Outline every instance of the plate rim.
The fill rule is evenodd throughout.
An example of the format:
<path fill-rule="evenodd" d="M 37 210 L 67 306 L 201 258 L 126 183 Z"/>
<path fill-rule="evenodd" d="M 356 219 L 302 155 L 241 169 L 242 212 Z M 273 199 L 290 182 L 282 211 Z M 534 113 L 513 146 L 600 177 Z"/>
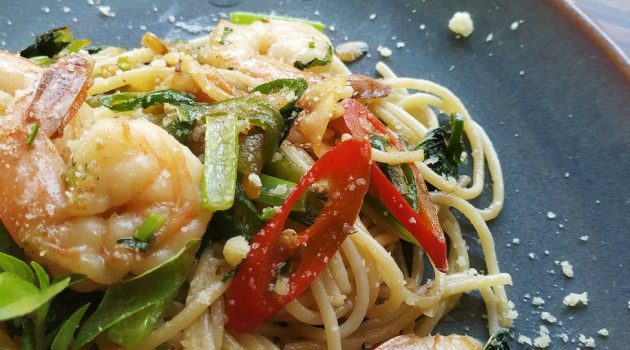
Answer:
<path fill-rule="evenodd" d="M 558 1 L 553 1 L 550 3 L 577 26 L 587 37 L 591 41 L 597 44 L 598 47 L 605 55 L 624 75 L 626 83 L 630 86 L 630 59 L 628 55 L 595 20 L 583 11 L 575 2 L 575 0 L 562 0 Z"/>

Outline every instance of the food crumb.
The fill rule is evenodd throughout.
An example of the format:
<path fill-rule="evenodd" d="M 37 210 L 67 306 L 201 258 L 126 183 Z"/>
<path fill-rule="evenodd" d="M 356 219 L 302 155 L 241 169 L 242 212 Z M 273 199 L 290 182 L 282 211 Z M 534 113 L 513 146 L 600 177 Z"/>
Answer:
<path fill-rule="evenodd" d="M 588 305 L 588 295 L 587 291 L 582 293 L 571 293 L 565 296 L 563 300 L 563 304 L 567 306 L 572 307 L 576 306 L 580 303 L 584 305 Z"/>
<path fill-rule="evenodd" d="M 536 306 L 540 306 L 545 304 L 545 302 L 543 298 L 537 296 L 532 299 L 532 305 Z"/>
<path fill-rule="evenodd" d="M 542 348 L 546 348 L 550 345 L 551 340 L 549 336 L 549 331 L 547 327 L 543 325 L 539 325 L 539 336 L 534 339 L 533 344 L 535 347 Z"/>
<path fill-rule="evenodd" d="M 472 33 L 474 29 L 474 25 L 471 17 L 469 12 L 455 12 L 451 19 L 449 20 L 448 25 L 449 29 L 454 33 L 459 35 L 463 37 L 468 37 Z"/>
<path fill-rule="evenodd" d="M 489 33 L 491 34 L 488 34 L 485 40 L 487 42 L 488 42 L 492 41 L 493 37 L 493 33 Z"/>
<path fill-rule="evenodd" d="M 551 219 L 555 219 L 557 216 L 554 212 L 550 211 L 548 211 L 546 215 L 547 217 L 547 218 Z"/>
<path fill-rule="evenodd" d="M 376 18 L 376 14 L 374 13 L 372 13 L 369 17 L 370 20 L 374 20 Z"/>
<path fill-rule="evenodd" d="M 548 312 L 547 313 L 546 311 L 541 313 L 541 319 L 546 321 L 550 323 L 555 323 L 557 322 L 557 318 Z"/>
<path fill-rule="evenodd" d="M 566 333 L 562 333 L 558 336 L 564 343 L 568 343 L 569 339 L 569 337 Z"/>
<path fill-rule="evenodd" d="M 512 243 L 518 245 L 520 243 L 520 239 L 518 238 L 513 238 Z"/>
<path fill-rule="evenodd" d="M 588 337 L 588 339 L 584 334 L 580 334 L 578 339 L 581 345 L 582 345 L 588 348 L 595 348 L 595 341 L 592 337 Z"/>
<path fill-rule="evenodd" d="M 377 50 L 381 56 L 386 57 L 390 57 L 392 53 L 392 52 L 389 48 L 381 46 L 378 46 Z"/>
<path fill-rule="evenodd" d="M 113 18 L 116 14 L 112 11 L 111 6 L 107 5 L 98 6 L 98 9 L 101 14 L 107 17 Z"/>
<path fill-rule="evenodd" d="M 522 70 L 520 72 L 519 70 L 519 75 L 522 76 L 526 73 L 524 72 L 526 71 Z"/>
<path fill-rule="evenodd" d="M 601 336 L 604 337 L 608 337 L 609 333 L 609 331 L 605 328 L 603 328 L 599 330 L 598 331 L 597 333 Z"/>
<path fill-rule="evenodd" d="M 68 6 L 64 6 L 62 9 L 63 13 L 67 13 L 71 12 L 71 8 Z"/>
<path fill-rule="evenodd" d="M 331 25 L 328 27 L 329 31 L 334 32 L 336 30 L 335 26 Z"/>
<path fill-rule="evenodd" d="M 584 235 L 580 237 L 580 240 L 583 242 L 587 242 L 589 240 L 589 236 L 588 235 Z"/>
<path fill-rule="evenodd" d="M 531 251 L 528 255 L 529 258 L 533 260 L 536 258 L 535 254 L 532 252 Z"/>
<path fill-rule="evenodd" d="M 518 339 L 517 337 L 517 342 L 520 344 L 526 344 L 531 346 L 532 345 L 532 341 L 530 337 L 523 335 L 519 334 Z"/>
<path fill-rule="evenodd" d="M 424 24 L 420 24 L 419 29 L 421 30 L 425 30 L 426 29 L 426 25 Z"/>
<path fill-rule="evenodd" d="M 510 26 L 511 30 L 513 30 L 513 31 L 518 29 L 519 25 L 519 23 L 520 22 L 517 21 L 513 22 Z"/>
<path fill-rule="evenodd" d="M 171 15 L 168 16 L 168 20 L 170 23 L 174 23 L 176 20 L 175 16 Z"/>
<path fill-rule="evenodd" d="M 564 176 L 565 178 L 569 178 L 570 177 L 570 173 L 569 172 L 565 172 Z"/>
<path fill-rule="evenodd" d="M 399 48 L 403 48 L 405 47 L 405 43 L 400 41 L 396 43 L 396 47 Z"/>
<path fill-rule="evenodd" d="M 572 278 L 574 275 L 573 267 L 569 262 L 565 260 L 560 263 L 562 270 L 563 274 L 567 277 Z"/>

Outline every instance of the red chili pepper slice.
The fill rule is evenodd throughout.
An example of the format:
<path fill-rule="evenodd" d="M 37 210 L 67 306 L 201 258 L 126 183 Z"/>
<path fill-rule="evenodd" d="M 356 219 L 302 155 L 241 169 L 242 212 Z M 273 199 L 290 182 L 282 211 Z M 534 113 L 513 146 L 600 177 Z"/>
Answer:
<path fill-rule="evenodd" d="M 434 204 L 431 202 L 425 182 L 419 170 L 415 165 L 410 163 L 409 165 L 415 177 L 418 190 L 418 212 L 414 211 L 402 195 L 383 173 L 377 164 L 372 164 L 371 169 L 372 182 L 370 186 L 371 190 L 383 203 L 404 228 L 408 230 L 421 245 L 429 257 L 440 271 L 446 272 L 448 267 L 446 243 L 443 231 L 439 223 Z M 353 99 L 347 99 L 341 102 L 346 111 L 342 119 L 345 123 L 345 128 L 350 131 L 354 136 L 367 137 L 375 134 L 387 137 L 393 147 L 399 151 L 406 150 L 393 133 L 389 131 L 381 121 L 359 102 Z M 344 127 L 336 120 L 333 127 L 339 129 Z"/>
<path fill-rule="evenodd" d="M 278 214 L 264 226 L 254 238 L 249 254 L 239 267 L 226 294 L 227 327 L 230 331 L 240 333 L 249 332 L 265 320 L 279 311 L 285 305 L 305 291 L 325 266 L 350 232 L 358 215 L 369 186 L 371 147 L 367 141 L 357 138 L 353 138 L 338 145 L 321 157 L 301 180 L 294 190 L 289 196 Z M 297 241 L 294 245 L 286 244 L 286 239 L 282 238 L 285 223 L 294 204 L 311 185 L 324 180 L 327 187 L 328 199 L 313 225 L 297 234 Z M 288 293 L 282 295 L 275 292 L 272 288 L 280 266 L 292 256 L 301 245 L 303 247 L 299 264 L 288 277 Z"/>

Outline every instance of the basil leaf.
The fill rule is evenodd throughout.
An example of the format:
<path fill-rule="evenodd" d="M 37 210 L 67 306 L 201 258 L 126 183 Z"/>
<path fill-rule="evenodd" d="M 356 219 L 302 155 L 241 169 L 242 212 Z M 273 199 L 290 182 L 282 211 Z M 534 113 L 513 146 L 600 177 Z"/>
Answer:
<path fill-rule="evenodd" d="M 22 57 L 29 58 L 36 56 L 46 56 L 51 58 L 61 51 L 72 42 L 73 36 L 68 27 L 61 27 L 52 29 L 43 34 L 37 36 L 34 44 L 21 51 L 20 54 Z"/>
<path fill-rule="evenodd" d="M 37 289 L 33 284 L 26 281 L 15 274 L 8 272 L 4 272 L 0 274 L 0 321 L 4 321 L 28 314 L 36 310 L 41 306 L 47 303 L 68 286 L 70 279 L 69 277 L 63 279 L 42 290 Z"/>
<path fill-rule="evenodd" d="M 56 335 L 53 341 L 51 346 L 51 350 L 67 350 L 72 342 L 73 336 L 90 304 L 88 303 L 80 308 L 76 311 L 64 322 L 59 330 Z"/>
<path fill-rule="evenodd" d="M 130 92 L 123 92 L 106 95 L 100 95 L 99 100 L 102 105 L 114 111 L 120 112 L 125 111 L 130 111 L 139 108 L 147 108 L 151 106 L 168 103 L 173 105 L 190 104 L 196 103 L 194 97 L 184 93 L 173 90 L 162 90 L 160 91 L 156 91 L 144 93 Z"/>
<path fill-rule="evenodd" d="M 34 283 L 34 276 L 31 269 L 29 267 L 25 262 L 10 255 L 0 252 L 0 269 L 17 275 L 24 280 L 30 283 Z"/>
<path fill-rule="evenodd" d="M 461 156 L 463 149 L 463 118 L 456 114 L 450 115 L 450 126 L 439 127 L 431 130 L 426 134 L 424 139 L 415 149 L 423 149 L 425 153 L 425 163 L 437 174 L 455 177 L 458 171 L 458 165 L 462 163 Z"/>
<path fill-rule="evenodd" d="M 126 348 L 132 348 L 144 341 L 151 333 L 162 315 L 171 304 L 177 293 L 173 293 L 169 297 L 154 304 L 126 318 L 112 326 L 107 333 L 110 340 Z"/>
<path fill-rule="evenodd" d="M 314 58 L 314 59 L 306 63 L 299 61 L 294 62 L 294 67 L 301 70 L 314 67 L 317 66 L 324 66 L 329 64 L 332 60 L 332 52 L 333 54 L 332 46 L 329 46 L 326 54 L 323 59 L 318 58 Z"/>
<path fill-rule="evenodd" d="M 71 348 L 77 350 L 89 343 L 97 336 L 123 320 L 147 308 L 157 304 L 169 298 L 172 294 L 176 293 L 185 281 L 188 273 L 193 264 L 195 252 L 199 246 L 199 240 L 190 242 L 176 255 L 161 265 L 134 278 L 108 288 L 98 308 L 85 322 Z"/>

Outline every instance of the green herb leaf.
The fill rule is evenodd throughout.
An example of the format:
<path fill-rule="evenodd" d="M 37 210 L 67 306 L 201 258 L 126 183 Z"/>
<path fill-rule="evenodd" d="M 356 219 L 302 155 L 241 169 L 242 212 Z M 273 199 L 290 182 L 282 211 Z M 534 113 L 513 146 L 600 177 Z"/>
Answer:
<path fill-rule="evenodd" d="M 148 242 L 149 240 L 153 239 L 155 233 L 163 226 L 165 222 L 165 218 L 161 215 L 156 213 L 150 213 L 148 217 L 144 221 L 137 230 L 134 236 L 135 238 L 144 242 Z"/>
<path fill-rule="evenodd" d="M 113 325 L 107 332 L 108 338 L 117 344 L 127 348 L 133 348 L 147 338 L 152 332 L 160 318 L 171 304 L 177 293 L 173 293 L 172 295 L 132 315 Z"/>
<path fill-rule="evenodd" d="M 425 153 L 425 163 L 434 171 L 438 174 L 455 177 L 457 175 L 458 169 L 458 165 L 461 164 L 461 156 L 463 149 L 463 125 L 464 121 L 462 117 L 456 114 L 450 115 L 450 126 L 439 127 L 431 130 L 426 134 L 424 139 L 415 149 L 423 149 Z"/>
<path fill-rule="evenodd" d="M 199 240 L 190 242 L 176 255 L 161 265 L 139 276 L 108 288 L 97 310 L 85 322 L 71 348 L 75 350 L 82 348 L 100 334 L 116 324 L 140 311 L 166 300 L 172 295 L 177 292 L 186 279 L 188 273 L 193 264 L 195 252 L 199 246 Z"/>
<path fill-rule="evenodd" d="M 17 275 L 9 272 L 4 272 L 0 274 L 0 321 L 3 321 L 26 315 L 36 310 L 41 306 L 47 303 L 68 286 L 70 278 L 65 278 L 40 291 L 36 286 Z"/>
<path fill-rule="evenodd" d="M 67 350 L 72 342 L 73 336 L 75 332 L 78 327 L 81 320 L 91 304 L 88 303 L 77 310 L 64 322 L 59 330 L 56 335 L 53 341 L 51 346 L 51 350 Z"/>
<path fill-rule="evenodd" d="M 144 93 L 128 92 L 124 92 L 107 95 L 102 95 L 98 97 L 102 105 L 114 111 L 120 112 L 123 111 L 130 111 L 139 108 L 147 108 L 151 106 L 168 103 L 174 105 L 191 104 L 195 103 L 194 97 L 184 93 L 173 90 L 163 90 L 159 91 L 156 91 Z"/>
<path fill-rule="evenodd" d="M 58 28 L 52 29 L 45 33 L 37 36 L 34 44 L 21 51 L 20 54 L 22 57 L 29 58 L 36 56 L 46 56 L 51 58 L 60 52 L 73 41 L 73 36 L 68 27 L 62 27 Z"/>
<path fill-rule="evenodd" d="M 39 129 L 39 128 L 38 124 L 34 123 L 29 127 L 29 132 L 27 137 L 26 144 L 30 146 L 34 141 Z"/>
<path fill-rule="evenodd" d="M 289 21 L 302 22 L 308 24 L 312 26 L 319 31 L 323 31 L 326 26 L 322 23 L 317 21 L 313 21 L 305 19 L 282 16 L 273 15 L 269 14 L 261 14 L 246 12 L 231 12 L 229 15 L 230 22 L 241 25 L 247 25 L 253 23 L 257 21 L 268 21 L 272 19 Z"/>
<path fill-rule="evenodd" d="M 51 58 L 47 56 L 36 56 L 29 58 L 30 61 L 38 65 L 43 67 L 47 67 L 54 63 L 54 60 Z"/>
<path fill-rule="evenodd" d="M 36 274 L 39 286 L 40 289 L 44 289 L 49 287 L 50 283 L 49 277 L 42 266 L 36 262 L 32 260 L 31 265 Z"/>
<path fill-rule="evenodd" d="M 499 327 L 495 331 L 490 337 L 484 345 L 483 350 L 510 350 L 509 343 L 509 330 L 504 328 Z"/>
<path fill-rule="evenodd" d="M 322 59 L 318 58 L 317 57 L 310 61 L 305 63 L 298 61 L 294 62 L 294 67 L 299 69 L 302 70 L 313 67 L 318 66 L 323 66 L 327 65 L 332 61 L 332 57 L 333 51 L 332 46 L 329 46 L 326 54 Z"/>
<path fill-rule="evenodd" d="M 0 252 L 0 269 L 1 269 L 7 272 L 10 272 L 18 276 L 27 282 L 34 283 L 34 276 L 31 269 L 29 267 L 25 262 L 10 255 Z"/>

